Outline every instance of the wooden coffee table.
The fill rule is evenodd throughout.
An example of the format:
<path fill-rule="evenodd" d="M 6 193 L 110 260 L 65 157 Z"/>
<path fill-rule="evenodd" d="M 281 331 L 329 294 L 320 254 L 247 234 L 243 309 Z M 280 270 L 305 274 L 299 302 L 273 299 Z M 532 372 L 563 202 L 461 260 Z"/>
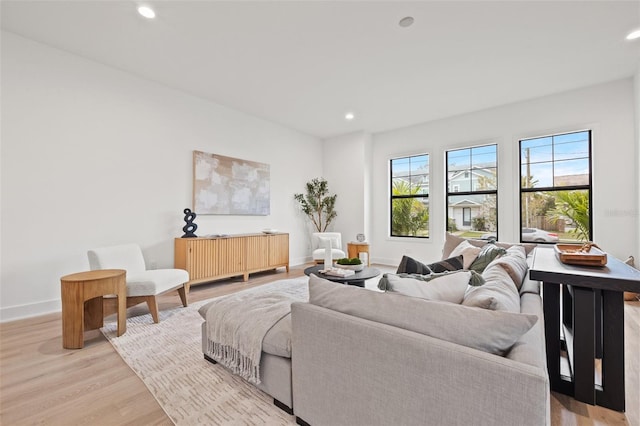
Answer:
<path fill-rule="evenodd" d="M 347 277 L 341 277 L 328 275 L 318 272 L 324 269 L 324 265 L 317 265 L 305 269 L 304 272 L 306 276 L 313 274 L 330 281 L 361 287 L 364 287 L 365 280 L 373 278 L 381 274 L 380 269 L 369 267 L 364 267 L 364 269 L 354 274 Z"/>

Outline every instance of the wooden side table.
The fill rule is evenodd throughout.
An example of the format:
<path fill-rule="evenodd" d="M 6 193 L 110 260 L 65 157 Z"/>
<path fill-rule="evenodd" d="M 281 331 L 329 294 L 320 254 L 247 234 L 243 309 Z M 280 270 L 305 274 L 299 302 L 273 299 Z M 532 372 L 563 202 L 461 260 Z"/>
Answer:
<path fill-rule="evenodd" d="M 69 349 L 78 349 L 83 347 L 84 341 L 84 330 L 93 330 L 103 326 L 103 295 L 116 295 L 118 303 L 117 318 L 117 335 L 119 336 L 126 332 L 126 271 L 119 269 L 107 269 L 82 272 L 61 277 L 62 320 L 63 336 L 63 347 Z"/>
<path fill-rule="evenodd" d="M 367 266 L 370 266 L 369 244 L 365 242 L 350 242 L 347 244 L 348 254 L 349 258 L 359 257 L 359 253 L 367 253 Z"/>

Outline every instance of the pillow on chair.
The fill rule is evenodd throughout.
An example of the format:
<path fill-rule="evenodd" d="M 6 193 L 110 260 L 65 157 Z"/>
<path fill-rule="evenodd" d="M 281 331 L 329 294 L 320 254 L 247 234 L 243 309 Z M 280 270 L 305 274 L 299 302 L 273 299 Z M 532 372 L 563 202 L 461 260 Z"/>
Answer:
<path fill-rule="evenodd" d="M 339 241 L 339 237 L 330 237 L 320 236 L 319 238 L 318 236 L 320 243 L 319 248 L 325 248 L 325 245 L 328 240 L 330 243 L 330 247 L 333 249 L 341 249 Z"/>

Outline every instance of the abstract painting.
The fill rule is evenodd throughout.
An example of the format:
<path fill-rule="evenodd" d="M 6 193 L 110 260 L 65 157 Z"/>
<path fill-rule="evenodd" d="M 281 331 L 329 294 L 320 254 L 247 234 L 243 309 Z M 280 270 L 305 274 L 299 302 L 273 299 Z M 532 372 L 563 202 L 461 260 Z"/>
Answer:
<path fill-rule="evenodd" d="M 193 203 L 194 211 L 198 214 L 240 215 L 270 215 L 270 166 L 266 164 L 197 151 L 193 151 L 193 170 L 194 174 L 193 187 Z"/>

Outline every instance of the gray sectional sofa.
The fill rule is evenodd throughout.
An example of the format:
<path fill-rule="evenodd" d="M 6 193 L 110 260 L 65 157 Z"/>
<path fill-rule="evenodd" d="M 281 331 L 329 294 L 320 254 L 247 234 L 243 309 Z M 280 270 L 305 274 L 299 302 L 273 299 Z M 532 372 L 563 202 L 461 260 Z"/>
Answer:
<path fill-rule="evenodd" d="M 537 316 L 539 320 L 502 356 L 430 336 L 421 331 L 388 323 L 409 322 L 422 317 L 413 315 L 422 304 L 426 310 L 434 303 L 404 296 L 391 305 L 370 300 L 354 302 L 358 295 L 349 290 L 364 291 L 346 287 L 329 301 L 309 302 L 292 304 L 293 348 L 293 406 L 296 417 L 312 425 L 550 425 L 550 395 L 544 348 L 544 325 L 542 321 L 542 306 L 537 283 L 526 283 L 521 298 L 521 312 Z M 372 296 L 394 297 L 370 292 Z M 367 316 L 366 309 L 376 314 Z M 313 300 L 313 282 L 310 289 Z"/>
<path fill-rule="evenodd" d="M 546 425 L 550 424 L 550 393 L 546 365 L 543 317 L 539 283 L 524 279 L 519 290 L 519 312 L 503 312 L 395 294 L 375 292 L 334 283 L 312 276 L 309 285 L 310 298 L 308 303 L 295 302 L 291 306 L 291 313 L 278 322 L 263 339 L 259 388 L 274 397 L 276 405 L 295 415 L 299 424 L 324 425 Z M 207 325 L 205 321 L 202 331 L 204 356 L 208 359 Z"/>

